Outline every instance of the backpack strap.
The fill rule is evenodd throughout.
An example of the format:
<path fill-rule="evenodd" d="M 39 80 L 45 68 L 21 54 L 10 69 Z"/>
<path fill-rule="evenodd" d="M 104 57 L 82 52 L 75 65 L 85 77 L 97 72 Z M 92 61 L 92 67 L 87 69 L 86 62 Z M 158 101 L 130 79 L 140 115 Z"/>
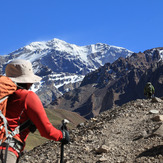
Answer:
<path fill-rule="evenodd" d="M 18 134 L 22 132 L 24 130 L 28 128 L 32 123 L 30 119 L 28 119 L 28 120 L 18 126 L 13 130 L 15 131 L 13 131 L 9 134 L 13 137 Z"/>
<path fill-rule="evenodd" d="M 7 138 L 9 136 L 8 129 L 8 123 L 6 118 L 0 109 L 0 116 L 3 120 L 4 124 L 3 122 L 4 129 L 5 127 L 5 133 Z M 0 144 L 2 143 L 1 141 Z"/>
<path fill-rule="evenodd" d="M 9 96 L 6 96 L 0 99 L 0 103 L 7 99 Z"/>

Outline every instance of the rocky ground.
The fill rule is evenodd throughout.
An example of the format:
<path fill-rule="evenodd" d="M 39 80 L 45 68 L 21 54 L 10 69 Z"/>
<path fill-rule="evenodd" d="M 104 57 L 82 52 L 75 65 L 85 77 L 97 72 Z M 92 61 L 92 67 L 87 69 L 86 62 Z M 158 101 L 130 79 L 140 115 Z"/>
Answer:
<path fill-rule="evenodd" d="M 70 131 L 71 143 L 65 146 L 64 151 L 65 152 L 64 159 L 64 163 L 101 163 L 99 162 L 108 163 L 163 163 L 163 98 L 156 98 L 152 99 L 147 99 L 145 100 L 139 99 L 135 101 L 132 101 L 120 107 L 115 107 L 108 111 L 104 112 L 98 116 L 87 121 L 79 125 L 74 129 Z M 36 147 L 32 150 L 24 154 L 20 160 L 21 163 L 58 163 L 60 160 L 60 143 L 58 142 L 48 141 L 41 146 Z"/>

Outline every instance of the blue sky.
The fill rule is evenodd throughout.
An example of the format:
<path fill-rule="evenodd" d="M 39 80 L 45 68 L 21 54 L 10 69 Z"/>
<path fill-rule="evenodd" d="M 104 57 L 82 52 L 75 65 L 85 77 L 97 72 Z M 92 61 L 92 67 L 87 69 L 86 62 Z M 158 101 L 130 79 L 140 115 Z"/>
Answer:
<path fill-rule="evenodd" d="M 81 46 L 99 43 L 105 43 L 109 45 L 113 45 L 123 47 L 135 52 L 144 51 L 153 48 L 163 46 L 163 0 L 134 0 L 136 1 L 128 0 L 0 0 L 0 55 L 8 54 L 18 49 L 35 41 L 45 41 L 57 38 L 73 44 Z"/>

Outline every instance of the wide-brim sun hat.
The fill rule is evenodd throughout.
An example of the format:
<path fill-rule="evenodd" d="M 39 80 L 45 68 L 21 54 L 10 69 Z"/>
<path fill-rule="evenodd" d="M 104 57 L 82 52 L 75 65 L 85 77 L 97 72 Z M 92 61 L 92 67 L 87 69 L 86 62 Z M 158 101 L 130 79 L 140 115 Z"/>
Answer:
<path fill-rule="evenodd" d="M 32 65 L 30 61 L 21 59 L 17 59 L 12 61 L 6 66 L 5 73 L 6 71 L 6 75 L 8 78 L 9 76 L 11 80 L 17 83 L 34 83 L 39 82 L 42 78 L 34 74 L 33 71 Z"/>

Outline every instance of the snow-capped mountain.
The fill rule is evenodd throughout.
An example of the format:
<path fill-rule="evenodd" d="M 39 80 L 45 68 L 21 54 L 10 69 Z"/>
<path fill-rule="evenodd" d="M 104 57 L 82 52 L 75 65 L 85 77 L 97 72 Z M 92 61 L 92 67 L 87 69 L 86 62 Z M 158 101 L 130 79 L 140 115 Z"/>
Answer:
<path fill-rule="evenodd" d="M 34 42 L 12 53 L 13 54 L 17 56 L 19 58 L 24 58 L 29 60 L 33 62 L 34 61 L 51 54 L 52 53 L 56 52 L 60 52 L 63 53 L 59 56 L 68 60 L 78 60 L 83 63 L 83 65 L 87 66 L 93 69 L 97 69 L 99 64 L 100 65 L 104 65 L 107 61 L 112 62 L 119 58 L 121 56 L 125 57 L 132 54 L 133 52 L 121 47 L 112 46 L 105 44 L 99 43 L 91 45 L 85 46 L 78 46 L 74 44 L 70 44 L 58 39 L 53 39 L 53 40 L 45 42 Z M 59 55 L 56 53 L 57 54 L 53 54 L 53 57 L 55 57 Z M 80 72 L 80 64 L 78 72 Z M 56 58 L 53 58 L 54 59 L 56 60 Z"/>
<path fill-rule="evenodd" d="M 41 42 L 34 42 L 11 53 L 5 56 L 0 56 L 0 73 L 4 74 L 5 65 L 9 62 L 14 59 L 23 59 L 30 60 L 32 63 L 34 68 L 34 72 L 38 75 L 42 77 L 42 81 L 32 86 L 32 90 L 36 92 L 40 97 L 44 105 L 46 105 L 66 92 L 78 87 L 86 74 L 95 70 L 109 62 L 112 63 L 120 57 L 125 58 L 131 56 L 132 52 L 124 48 L 120 47 L 112 46 L 105 44 L 100 43 L 84 46 L 78 46 L 74 44 L 70 44 L 64 41 L 57 39 L 53 39 L 53 40 Z M 145 51 L 146 57 L 150 56 L 156 56 L 153 58 L 157 58 L 157 55 L 161 59 L 163 59 L 163 48 L 155 48 Z M 134 54 L 132 58 L 134 60 Z"/>
<path fill-rule="evenodd" d="M 55 39 L 49 41 L 39 42 L 34 42 L 15 51 L 6 56 L 1 56 L 2 63 L 0 63 L 1 74 L 4 70 L 2 71 L 2 65 L 4 66 L 9 62 L 14 59 L 23 59 L 30 60 L 33 65 L 35 73 L 42 77 L 42 81 L 32 87 L 32 91 L 33 90 L 43 99 L 48 99 L 49 102 L 56 98 L 60 96 L 65 92 L 73 89 L 78 86 L 86 74 L 98 68 L 108 62 L 112 63 L 113 62 L 120 57 L 124 57 L 130 56 L 133 52 L 121 47 L 112 46 L 105 44 L 100 43 L 84 46 L 78 46 L 74 44 L 70 44 L 64 41 L 55 38 Z M 39 87 L 41 89 L 38 91 Z M 46 104 L 46 102 L 43 103 Z"/>

